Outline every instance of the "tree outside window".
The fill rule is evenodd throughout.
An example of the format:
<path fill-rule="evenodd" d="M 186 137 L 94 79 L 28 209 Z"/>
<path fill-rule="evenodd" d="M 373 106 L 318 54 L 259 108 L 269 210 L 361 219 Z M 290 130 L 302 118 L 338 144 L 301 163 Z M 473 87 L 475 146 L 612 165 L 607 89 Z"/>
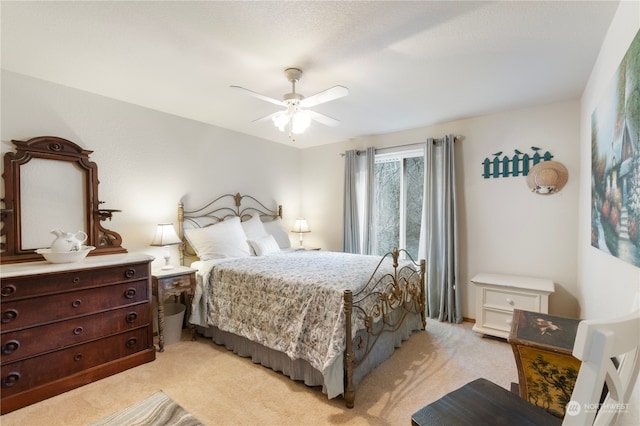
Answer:
<path fill-rule="evenodd" d="M 375 165 L 374 240 L 374 254 L 382 255 L 388 252 L 394 247 L 405 248 L 414 259 L 418 259 L 418 252 L 423 203 L 424 185 L 424 154 L 423 149 L 376 155 Z"/>

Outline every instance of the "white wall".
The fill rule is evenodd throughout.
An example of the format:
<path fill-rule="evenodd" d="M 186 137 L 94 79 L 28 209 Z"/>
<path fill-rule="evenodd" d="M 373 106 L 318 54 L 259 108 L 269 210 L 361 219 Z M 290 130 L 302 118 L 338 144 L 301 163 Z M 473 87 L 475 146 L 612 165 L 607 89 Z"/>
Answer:
<path fill-rule="evenodd" d="M 209 198 L 229 192 L 239 192 L 258 196 L 265 203 L 284 204 L 284 226 L 291 226 L 299 213 L 300 199 L 300 151 L 294 148 L 80 91 L 9 72 L 2 71 L 1 137 L 3 153 L 13 149 L 12 139 L 23 140 L 38 136 L 50 135 L 65 138 L 93 152 L 90 157 L 98 166 L 99 198 L 106 201 L 105 208 L 121 209 L 123 213 L 115 213 L 112 222 L 104 222 L 103 226 L 121 234 L 124 247 L 131 252 L 145 252 L 161 258 L 162 248 L 148 247 L 158 222 L 176 222 L 177 204 L 183 198 L 186 205 L 198 207 Z M 177 249 L 174 249 L 174 263 L 177 262 Z M 294 244 L 296 236 L 291 235 Z"/>
<path fill-rule="evenodd" d="M 556 284 L 556 293 L 550 298 L 550 313 L 574 317 L 579 313 L 577 302 L 576 252 L 579 161 L 579 105 L 577 100 L 455 121 L 398 133 L 362 138 L 328 146 L 305 149 L 302 154 L 303 207 L 311 227 L 321 231 L 306 235 L 305 240 L 328 249 L 337 250 L 341 249 L 343 158 L 339 155 L 347 149 L 374 146 L 378 148 L 421 142 L 430 137 L 439 137 L 451 133 L 462 136 L 463 140 L 456 143 L 457 177 L 459 199 L 460 263 L 459 271 L 464 303 L 463 316 L 475 319 L 473 289 L 470 279 L 479 272 L 492 272 L 553 278 Z M 515 148 L 532 154 L 531 145 L 551 152 L 569 171 L 569 182 L 560 193 L 549 196 L 534 195 L 527 189 L 525 176 L 484 179 L 482 161 L 499 151 L 513 156 Z"/>
<path fill-rule="evenodd" d="M 581 169 L 580 201 L 578 259 L 579 292 L 582 318 L 605 318 L 615 316 L 631 310 L 634 303 L 640 303 L 640 269 L 591 246 L 590 238 L 591 172 L 591 115 L 601 100 L 607 87 L 640 27 L 640 2 L 621 2 L 604 42 L 581 101 L 581 131 L 580 135 L 581 153 L 580 157 Z"/>
<path fill-rule="evenodd" d="M 580 156 L 581 171 L 579 208 L 578 271 L 578 295 L 581 308 L 581 318 L 591 318 L 595 319 L 616 317 L 640 307 L 640 268 L 634 266 L 591 246 L 591 115 L 601 100 L 631 43 L 640 29 L 640 1 L 624 1 L 620 4 L 609 29 L 581 100 L 580 123 L 581 123 L 580 142 L 581 149 Z M 618 422 L 622 425 L 640 425 L 640 382 L 637 382 L 632 395 L 629 409 Z"/>

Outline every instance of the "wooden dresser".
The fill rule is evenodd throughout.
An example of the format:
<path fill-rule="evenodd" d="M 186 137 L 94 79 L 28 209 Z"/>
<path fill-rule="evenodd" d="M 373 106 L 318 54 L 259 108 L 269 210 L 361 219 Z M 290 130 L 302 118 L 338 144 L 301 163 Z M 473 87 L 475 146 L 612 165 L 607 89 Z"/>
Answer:
<path fill-rule="evenodd" d="M 148 255 L 116 254 L 89 257 L 78 263 L 56 264 L 36 262 L 2 265 L 0 275 L 1 315 L 1 410 L 3 414 L 155 359 L 152 323 L 150 262 L 154 259 Z"/>

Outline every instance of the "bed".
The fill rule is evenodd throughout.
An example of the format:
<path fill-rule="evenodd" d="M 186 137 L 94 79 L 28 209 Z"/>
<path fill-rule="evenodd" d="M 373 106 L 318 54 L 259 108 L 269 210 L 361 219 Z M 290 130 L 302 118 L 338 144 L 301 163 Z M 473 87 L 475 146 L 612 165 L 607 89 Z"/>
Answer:
<path fill-rule="evenodd" d="M 180 250 L 181 264 L 197 268 L 197 287 L 192 303 L 189 321 L 203 334 L 236 353 L 310 386 L 320 386 L 329 399 L 343 395 L 347 407 L 354 407 L 356 388 L 363 377 L 391 356 L 394 350 L 415 331 L 424 330 L 426 325 L 424 288 L 425 262 L 416 263 L 404 250 L 394 249 L 385 256 L 370 256 L 324 251 L 307 251 L 291 247 L 288 233 L 282 224 L 282 206 L 268 208 L 254 197 L 237 193 L 223 195 L 197 209 L 187 209 L 181 201 L 178 207 L 178 232 L 184 242 Z"/>

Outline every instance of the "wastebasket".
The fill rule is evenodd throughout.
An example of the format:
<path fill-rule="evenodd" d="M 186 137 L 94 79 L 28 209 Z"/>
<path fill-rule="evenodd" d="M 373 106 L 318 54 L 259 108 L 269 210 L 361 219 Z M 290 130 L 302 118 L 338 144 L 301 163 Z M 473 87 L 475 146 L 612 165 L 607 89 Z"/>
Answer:
<path fill-rule="evenodd" d="M 182 327 L 186 308 L 184 304 L 178 303 L 164 303 L 164 328 L 163 332 L 164 336 L 164 344 L 167 345 L 181 341 Z"/>

